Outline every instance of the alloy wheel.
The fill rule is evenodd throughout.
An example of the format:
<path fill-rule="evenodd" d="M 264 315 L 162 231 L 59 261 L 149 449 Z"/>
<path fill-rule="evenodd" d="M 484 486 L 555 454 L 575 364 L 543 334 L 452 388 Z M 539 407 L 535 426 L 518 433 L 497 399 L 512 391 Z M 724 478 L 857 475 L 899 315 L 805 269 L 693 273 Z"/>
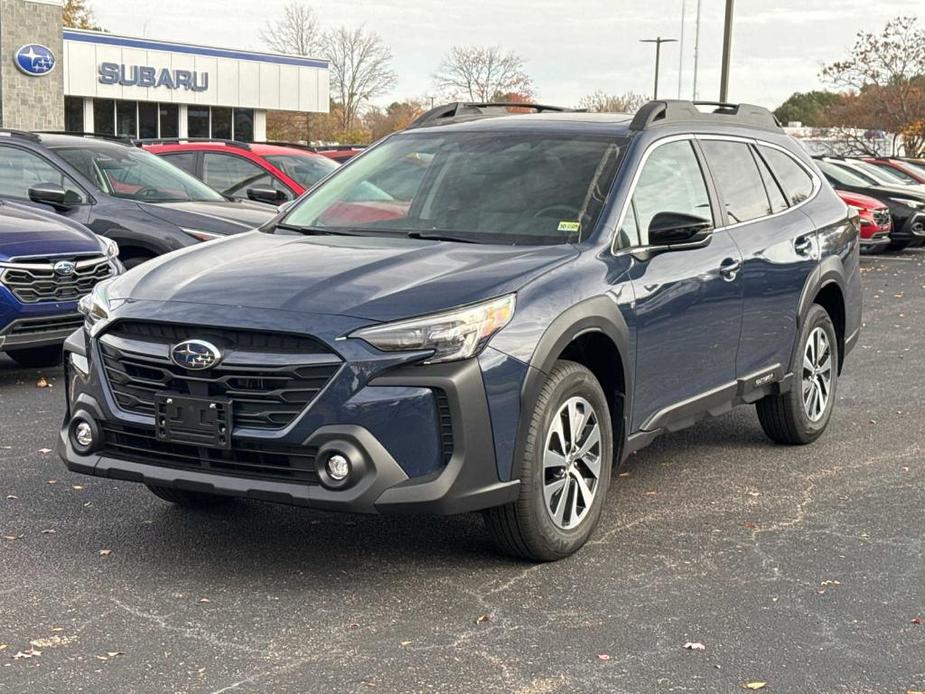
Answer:
<path fill-rule="evenodd" d="M 589 512 L 598 489 L 601 466 L 601 430 L 597 413 L 587 400 L 579 396 L 572 396 L 562 404 L 552 421 L 547 433 L 543 456 L 544 476 L 544 498 L 547 511 L 556 526 L 563 529 L 572 529 L 579 525 Z"/>
<path fill-rule="evenodd" d="M 802 395 L 804 411 L 810 421 L 817 422 L 821 420 L 826 410 L 831 393 L 832 373 L 832 347 L 828 335 L 822 327 L 816 327 L 811 332 L 805 344 L 802 366 Z"/>

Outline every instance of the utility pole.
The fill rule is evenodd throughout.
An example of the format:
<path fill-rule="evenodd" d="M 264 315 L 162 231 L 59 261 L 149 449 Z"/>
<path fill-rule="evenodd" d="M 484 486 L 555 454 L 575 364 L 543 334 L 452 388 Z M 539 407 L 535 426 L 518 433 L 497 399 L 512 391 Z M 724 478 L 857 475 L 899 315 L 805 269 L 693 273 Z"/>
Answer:
<path fill-rule="evenodd" d="M 720 94 L 719 101 L 725 103 L 728 99 L 728 91 L 731 51 L 732 28 L 734 5 L 734 0 L 725 0 L 725 15 L 724 32 Z"/>
<path fill-rule="evenodd" d="M 677 97 L 681 100 L 682 92 L 683 73 L 684 63 L 685 31 L 686 9 L 687 0 L 682 0 L 681 15 L 681 24 L 679 50 L 678 92 Z"/>
<path fill-rule="evenodd" d="M 648 39 L 640 40 L 640 42 L 647 43 L 654 43 L 656 46 L 656 51 L 655 74 L 654 82 L 653 99 L 657 99 L 658 97 L 659 69 L 660 71 L 660 55 L 661 45 L 664 43 L 677 42 L 677 39 L 668 39 L 660 37 L 660 36 L 654 39 Z"/>
<path fill-rule="evenodd" d="M 693 80 L 693 87 L 692 94 L 695 101 L 698 99 L 698 74 L 699 64 L 700 42 L 701 14 L 701 8 L 702 0 L 697 0 L 696 13 L 694 57 Z"/>

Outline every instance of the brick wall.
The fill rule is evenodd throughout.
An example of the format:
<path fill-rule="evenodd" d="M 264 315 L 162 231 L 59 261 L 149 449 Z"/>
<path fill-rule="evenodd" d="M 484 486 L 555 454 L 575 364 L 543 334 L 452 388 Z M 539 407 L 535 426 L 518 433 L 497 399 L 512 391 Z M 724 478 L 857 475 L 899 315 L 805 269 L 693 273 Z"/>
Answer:
<path fill-rule="evenodd" d="M 64 126 L 63 45 L 62 34 L 62 4 L 53 0 L 0 0 L 0 126 L 29 130 L 62 130 Z M 57 64 L 50 73 L 40 76 L 25 75 L 16 67 L 14 60 L 16 52 L 23 44 L 36 43 L 47 46 L 55 55 Z"/>

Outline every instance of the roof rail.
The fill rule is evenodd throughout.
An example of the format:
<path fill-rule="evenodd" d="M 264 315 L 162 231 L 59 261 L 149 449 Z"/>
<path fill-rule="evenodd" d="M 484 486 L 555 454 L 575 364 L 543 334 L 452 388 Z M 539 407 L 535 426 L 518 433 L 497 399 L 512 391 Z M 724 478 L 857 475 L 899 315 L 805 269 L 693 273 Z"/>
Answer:
<path fill-rule="evenodd" d="M 231 139 L 202 137 L 172 137 L 170 138 L 144 138 L 134 140 L 140 145 L 167 144 L 202 143 L 208 143 L 223 144 L 227 146 L 247 150 L 251 150 L 250 144 L 244 142 Z"/>
<path fill-rule="evenodd" d="M 640 131 L 663 124 L 683 122 L 717 123 L 726 118 L 730 124 L 776 131 L 781 131 L 781 125 L 773 113 L 762 107 L 749 104 L 733 104 L 721 102 L 674 100 L 660 100 L 647 102 L 635 115 L 629 129 Z M 714 107 L 712 111 L 704 112 L 698 106 Z"/>
<path fill-rule="evenodd" d="M 515 108 L 524 109 L 532 109 L 535 113 L 552 112 L 575 112 L 579 110 L 563 107 L 528 103 L 508 102 L 453 102 L 435 107 L 417 118 L 409 125 L 408 129 L 439 124 L 439 123 L 459 119 L 469 120 L 484 117 L 490 117 L 509 114 L 507 111 L 497 112 L 498 110 Z"/>
<path fill-rule="evenodd" d="M 38 134 L 57 135 L 63 135 L 77 137 L 96 138 L 123 144 L 130 146 L 134 146 L 136 139 L 128 135 L 118 135 L 94 132 L 86 132 L 59 130 L 44 130 L 35 132 Z"/>
<path fill-rule="evenodd" d="M 12 137 L 29 140 L 35 142 L 39 142 L 41 138 L 37 134 L 27 131 L 9 128 L 0 128 L 0 135 L 10 137 Z"/>

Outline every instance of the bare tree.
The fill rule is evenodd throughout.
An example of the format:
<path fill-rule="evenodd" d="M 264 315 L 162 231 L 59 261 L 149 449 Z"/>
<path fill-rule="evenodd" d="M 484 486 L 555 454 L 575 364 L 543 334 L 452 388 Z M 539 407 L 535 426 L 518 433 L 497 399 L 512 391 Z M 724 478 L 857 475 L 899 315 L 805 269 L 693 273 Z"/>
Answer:
<path fill-rule="evenodd" d="M 343 132 L 348 133 L 354 129 L 361 109 L 370 100 L 385 93 L 397 83 L 397 77 L 391 67 L 392 54 L 379 35 L 362 27 L 354 28 L 341 27 L 327 33 L 324 38 L 324 53 L 330 64 L 330 78 L 332 99 L 341 106 Z"/>
<path fill-rule="evenodd" d="M 275 52 L 306 56 L 320 54 L 323 44 L 323 34 L 320 24 L 314 11 L 311 7 L 299 2 L 291 2 L 285 6 L 282 17 L 274 21 L 268 21 L 260 33 L 261 40 Z"/>
<path fill-rule="evenodd" d="M 516 94 L 526 98 L 532 97 L 533 87 L 531 78 L 525 73 L 523 58 L 512 52 L 503 53 L 501 47 L 454 46 L 444 58 L 434 78 L 437 89 L 443 92 L 448 98 L 482 102 L 497 100 L 502 95 Z"/>
<path fill-rule="evenodd" d="M 582 98 L 578 103 L 579 107 L 591 112 L 618 113 L 634 113 L 650 99 L 644 95 L 632 92 L 628 92 L 621 95 L 611 94 L 599 90 Z"/>
<path fill-rule="evenodd" d="M 902 135 L 907 154 L 914 156 L 925 149 L 925 32 L 914 17 L 898 17 L 889 21 L 880 33 L 859 32 L 850 56 L 845 60 L 826 65 L 820 74 L 823 79 L 837 86 L 850 90 L 856 98 L 856 107 L 844 114 L 859 120 L 852 122 L 834 122 L 839 126 L 870 129 L 882 129 Z"/>

